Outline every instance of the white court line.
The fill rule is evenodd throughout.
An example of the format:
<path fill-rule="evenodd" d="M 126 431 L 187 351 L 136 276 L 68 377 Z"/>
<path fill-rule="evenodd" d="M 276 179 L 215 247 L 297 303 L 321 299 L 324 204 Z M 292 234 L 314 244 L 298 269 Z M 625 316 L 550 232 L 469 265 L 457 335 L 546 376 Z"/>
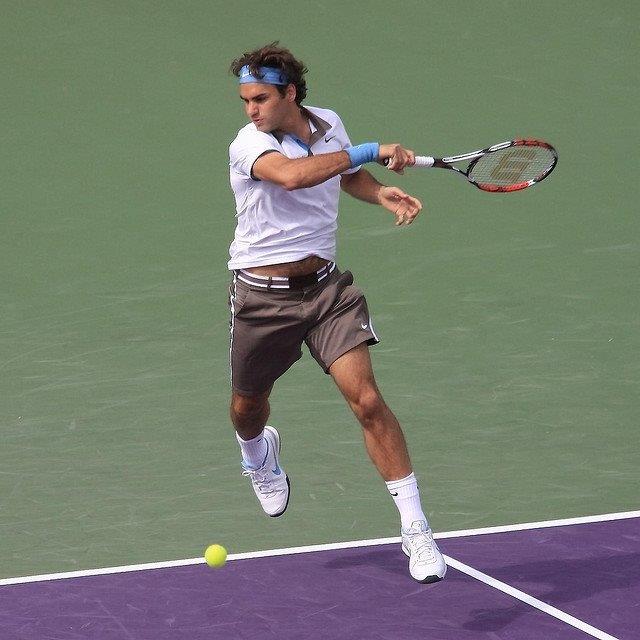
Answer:
<path fill-rule="evenodd" d="M 516 524 L 447 532 L 438 533 L 433 537 L 443 539 L 450 538 L 497 533 L 518 531 L 552 527 L 603 522 L 640 517 L 640 511 L 630 511 L 628 512 L 621 512 L 554 520 Z"/>
<path fill-rule="evenodd" d="M 93 569 L 0 579 L 0 586 L 6 586 L 45 581 L 113 574 L 138 571 L 169 568 L 200 564 L 205 562 L 203 557 L 196 558 Z M 526 523 L 438 533 L 433 536 L 440 539 L 535 529 L 540 528 L 602 522 L 640 517 L 640 511 L 630 511 L 556 520 Z M 227 557 L 228 561 L 278 556 L 388 544 L 399 543 L 400 537 L 385 538 L 331 543 L 231 554 Z"/>
<path fill-rule="evenodd" d="M 620 639 L 592 626 L 581 620 L 501 581 L 498 580 L 465 564 L 445 555 L 447 565 L 478 580 L 539 610 L 600 640 L 618 640 Z"/>

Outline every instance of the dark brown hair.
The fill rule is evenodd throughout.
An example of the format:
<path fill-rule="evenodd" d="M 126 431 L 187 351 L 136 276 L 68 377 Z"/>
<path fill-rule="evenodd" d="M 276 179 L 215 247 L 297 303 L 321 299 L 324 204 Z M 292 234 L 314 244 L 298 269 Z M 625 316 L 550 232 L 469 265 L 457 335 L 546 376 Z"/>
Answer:
<path fill-rule="evenodd" d="M 231 63 L 230 72 L 239 77 L 240 71 L 243 66 L 248 65 L 253 76 L 260 77 L 259 67 L 264 66 L 277 68 L 285 74 L 289 82 L 296 86 L 296 102 L 299 106 L 306 96 L 307 92 L 306 82 L 303 76 L 308 70 L 303 63 L 295 58 L 288 49 L 279 46 L 279 42 L 275 41 L 251 52 L 245 52 Z M 286 86 L 276 85 L 281 95 L 285 96 Z"/>

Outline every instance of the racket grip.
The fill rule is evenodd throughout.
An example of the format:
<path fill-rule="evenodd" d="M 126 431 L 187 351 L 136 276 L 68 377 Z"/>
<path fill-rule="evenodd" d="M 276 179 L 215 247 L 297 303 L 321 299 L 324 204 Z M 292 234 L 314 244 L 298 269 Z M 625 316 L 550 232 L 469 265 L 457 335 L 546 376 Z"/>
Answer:
<path fill-rule="evenodd" d="M 419 167 L 424 167 L 426 168 L 433 167 L 435 161 L 435 157 L 425 156 L 415 156 L 415 164 L 412 166 Z"/>
<path fill-rule="evenodd" d="M 428 168 L 433 166 L 435 162 L 435 158 L 428 156 L 415 156 L 415 163 L 411 166 L 420 167 L 424 167 Z M 386 166 L 388 165 L 390 160 L 389 158 L 385 158 L 382 163 Z"/>

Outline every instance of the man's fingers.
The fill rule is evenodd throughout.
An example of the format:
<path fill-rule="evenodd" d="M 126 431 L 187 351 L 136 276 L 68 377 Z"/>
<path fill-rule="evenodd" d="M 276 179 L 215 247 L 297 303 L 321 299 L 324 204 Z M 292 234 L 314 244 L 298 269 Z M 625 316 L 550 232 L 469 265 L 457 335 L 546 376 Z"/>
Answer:
<path fill-rule="evenodd" d="M 414 164 L 415 160 L 411 155 L 406 153 L 405 150 L 401 149 L 395 154 L 390 158 L 386 165 L 388 169 L 395 172 L 400 174 L 404 173 L 404 167 Z"/>
<path fill-rule="evenodd" d="M 417 209 L 412 209 L 400 208 L 395 212 L 396 221 L 396 225 L 399 226 L 403 224 L 407 225 L 412 223 L 415 218 L 417 217 L 418 211 Z"/>
<path fill-rule="evenodd" d="M 411 207 L 416 208 L 419 212 L 422 208 L 422 203 L 418 199 L 404 193 L 399 197 Z"/>
<path fill-rule="evenodd" d="M 396 226 L 407 225 L 411 224 L 421 211 L 423 206 L 420 200 L 406 193 L 398 187 L 392 186 L 383 187 L 382 195 L 385 201 L 385 206 L 394 213 Z"/>
<path fill-rule="evenodd" d="M 398 156 L 394 155 L 390 160 L 389 164 L 387 165 L 388 169 L 397 173 L 403 173 L 403 167 L 405 166 L 402 159 Z"/>
<path fill-rule="evenodd" d="M 397 173 L 403 173 L 404 167 L 415 165 L 415 154 L 413 150 L 407 149 L 396 143 L 380 145 L 380 152 L 382 156 L 387 158 L 382 161 L 387 167 L 387 168 Z"/>

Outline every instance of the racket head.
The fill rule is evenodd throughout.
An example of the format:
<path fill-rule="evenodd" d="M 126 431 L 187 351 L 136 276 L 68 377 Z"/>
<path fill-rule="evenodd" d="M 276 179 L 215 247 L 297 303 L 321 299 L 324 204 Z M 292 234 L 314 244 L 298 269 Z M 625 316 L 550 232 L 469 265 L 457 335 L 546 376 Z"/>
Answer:
<path fill-rule="evenodd" d="M 496 145 L 501 147 L 494 151 L 490 150 L 471 162 L 466 172 L 470 182 L 480 189 L 488 192 L 501 193 L 516 191 L 524 189 L 543 180 L 552 172 L 558 162 L 558 154 L 554 147 L 548 143 L 537 139 L 517 139 L 511 141 L 508 146 Z"/>

